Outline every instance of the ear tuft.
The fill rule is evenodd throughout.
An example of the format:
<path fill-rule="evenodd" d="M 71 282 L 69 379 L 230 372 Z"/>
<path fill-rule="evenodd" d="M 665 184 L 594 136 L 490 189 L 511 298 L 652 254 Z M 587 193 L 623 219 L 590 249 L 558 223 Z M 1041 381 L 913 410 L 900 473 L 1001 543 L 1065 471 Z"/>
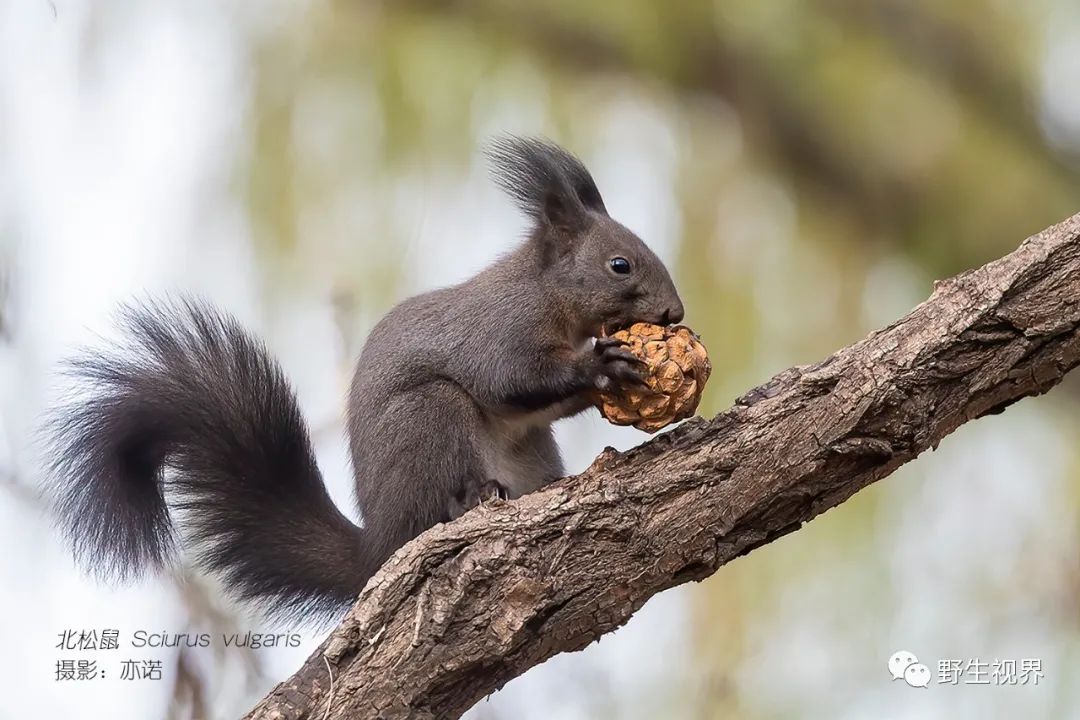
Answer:
<path fill-rule="evenodd" d="M 581 161 L 563 148 L 547 140 L 509 136 L 503 136 L 493 141 L 485 151 L 492 164 L 495 180 L 528 215 L 538 222 L 566 229 L 576 228 L 585 221 L 586 210 L 607 213 L 599 192 L 590 174 Z"/>

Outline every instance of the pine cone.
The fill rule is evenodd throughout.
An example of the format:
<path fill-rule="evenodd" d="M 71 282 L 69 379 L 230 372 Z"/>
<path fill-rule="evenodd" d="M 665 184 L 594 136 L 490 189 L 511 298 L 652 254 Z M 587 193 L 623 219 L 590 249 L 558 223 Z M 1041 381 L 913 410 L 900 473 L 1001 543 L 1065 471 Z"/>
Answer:
<path fill-rule="evenodd" d="M 610 422 L 617 425 L 632 425 L 646 432 L 655 432 L 671 423 L 692 416 L 697 407 L 705 384 L 711 372 L 711 365 L 705 348 L 698 337 L 686 327 L 681 325 L 663 327 L 646 323 L 638 323 L 615 333 L 611 336 L 627 342 L 626 349 L 646 361 L 640 369 L 648 388 L 634 385 L 617 385 L 597 394 L 596 404 L 603 416 Z"/>

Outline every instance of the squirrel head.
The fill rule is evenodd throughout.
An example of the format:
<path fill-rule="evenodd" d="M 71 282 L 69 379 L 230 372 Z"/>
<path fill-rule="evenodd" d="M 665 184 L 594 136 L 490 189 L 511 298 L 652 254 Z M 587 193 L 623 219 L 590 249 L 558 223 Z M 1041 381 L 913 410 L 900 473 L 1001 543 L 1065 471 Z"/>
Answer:
<path fill-rule="evenodd" d="M 506 136 L 494 141 L 487 150 L 498 183 L 535 223 L 529 241 L 534 245 L 540 266 L 537 270 L 551 288 L 571 307 L 582 327 L 595 336 L 640 322 L 662 325 L 680 322 L 684 314 L 683 305 L 665 265 L 634 233 L 610 217 L 589 171 L 578 158 L 554 143 L 541 139 Z"/>

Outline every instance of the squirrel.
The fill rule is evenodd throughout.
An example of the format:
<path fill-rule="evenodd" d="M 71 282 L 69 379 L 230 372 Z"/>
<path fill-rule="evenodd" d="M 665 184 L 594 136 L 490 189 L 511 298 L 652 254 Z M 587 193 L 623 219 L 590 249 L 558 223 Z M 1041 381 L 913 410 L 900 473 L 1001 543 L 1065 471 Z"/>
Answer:
<path fill-rule="evenodd" d="M 684 307 L 664 263 L 635 234 L 610 217 L 590 173 L 578 158 L 549 140 L 503 136 L 486 148 L 496 181 L 531 219 L 531 230 L 518 247 L 467 281 L 407 299 L 388 312 L 371 331 L 357 362 L 347 402 L 347 432 L 362 527 L 339 511 L 325 488 L 293 389 L 269 351 L 232 317 L 194 299 L 125 305 L 120 313 L 127 342 L 76 356 L 66 368 L 89 393 L 57 411 L 47 427 L 52 452 L 51 473 L 58 520 L 82 565 L 123 579 L 172 560 L 178 526 L 193 544 L 196 567 L 220 576 L 231 596 L 261 606 L 269 616 L 290 619 L 324 618 L 347 608 L 391 553 L 431 526 L 452 520 L 492 496 L 512 500 L 565 475 L 551 423 L 592 407 L 591 393 L 615 383 L 641 383 L 637 358 L 606 334 L 635 322 L 678 323 Z"/>

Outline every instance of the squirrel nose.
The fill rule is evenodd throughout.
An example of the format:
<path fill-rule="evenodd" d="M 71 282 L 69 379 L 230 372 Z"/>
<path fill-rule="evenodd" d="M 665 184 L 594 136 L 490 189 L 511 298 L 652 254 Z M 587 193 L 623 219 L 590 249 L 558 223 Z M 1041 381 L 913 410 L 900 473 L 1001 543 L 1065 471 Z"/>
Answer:
<path fill-rule="evenodd" d="M 680 322 L 684 316 L 684 310 L 681 304 L 665 310 L 662 316 L 661 325 L 667 325 Z"/>

